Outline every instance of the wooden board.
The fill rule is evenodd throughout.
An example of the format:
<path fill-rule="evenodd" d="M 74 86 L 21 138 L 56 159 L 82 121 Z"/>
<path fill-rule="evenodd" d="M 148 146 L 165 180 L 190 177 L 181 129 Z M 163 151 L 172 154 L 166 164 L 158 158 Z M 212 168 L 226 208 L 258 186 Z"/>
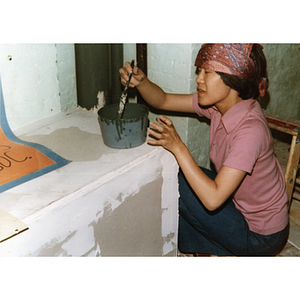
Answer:
<path fill-rule="evenodd" d="M 16 235 L 25 230 L 28 229 L 28 226 L 20 220 L 12 215 L 2 210 L 0 210 L 0 243 L 9 238 Z"/>

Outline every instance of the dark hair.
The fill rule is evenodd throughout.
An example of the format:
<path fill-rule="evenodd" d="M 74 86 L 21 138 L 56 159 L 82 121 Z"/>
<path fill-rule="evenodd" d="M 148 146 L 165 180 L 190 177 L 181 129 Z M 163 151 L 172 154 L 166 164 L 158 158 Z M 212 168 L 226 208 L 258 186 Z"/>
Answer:
<path fill-rule="evenodd" d="M 224 83 L 239 93 L 239 97 L 243 99 L 243 100 L 252 98 L 257 99 L 259 95 L 259 84 L 261 76 L 267 78 L 266 67 L 266 59 L 264 54 L 261 48 L 258 44 L 254 44 L 251 52 L 250 57 L 254 60 L 256 67 L 257 73 L 257 77 L 253 80 L 246 79 L 239 76 L 227 74 L 220 72 L 215 73 L 219 74 Z"/>

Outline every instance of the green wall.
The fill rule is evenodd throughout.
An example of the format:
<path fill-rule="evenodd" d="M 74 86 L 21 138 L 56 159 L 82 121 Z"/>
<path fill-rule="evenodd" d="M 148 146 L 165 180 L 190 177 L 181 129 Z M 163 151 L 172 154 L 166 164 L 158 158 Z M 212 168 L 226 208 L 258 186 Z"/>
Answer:
<path fill-rule="evenodd" d="M 268 111 L 283 115 L 284 116 L 296 119 L 300 119 L 300 44 L 262 44 L 264 48 L 264 52 L 267 60 L 267 69 L 269 80 L 269 87 L 268 92 L 265 97 L 261 99 L 262 107 Z"/>

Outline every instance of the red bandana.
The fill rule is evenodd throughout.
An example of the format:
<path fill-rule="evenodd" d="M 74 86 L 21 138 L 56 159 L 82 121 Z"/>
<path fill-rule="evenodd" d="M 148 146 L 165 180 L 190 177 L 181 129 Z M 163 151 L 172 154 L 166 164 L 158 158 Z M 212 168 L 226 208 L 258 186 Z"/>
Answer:
<path fill-rule="evenodd" d="M 195 66 L 211 70 L 225 73 L 238 76 L 249 79 L 254 79 L 256 76 L 256 70 L 254 61 L 249 57 L 253 46 L 253 44 L 203 44 L 198 54 L 195 62 Z"/>

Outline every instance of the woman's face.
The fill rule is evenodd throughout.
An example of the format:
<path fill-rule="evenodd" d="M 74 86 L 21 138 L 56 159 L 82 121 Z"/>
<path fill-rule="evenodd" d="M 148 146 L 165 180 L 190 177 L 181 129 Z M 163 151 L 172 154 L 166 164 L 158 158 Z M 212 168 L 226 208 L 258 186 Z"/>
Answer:
<path fill-rule="evenodd" d="M 198 75 L 196 80 L 197 84 L 198 98 L 198 103 L 203 106 L 207 106 L 216 105 L 218 108 L 218 105 L 223 103 L 228 100 L 226 99 L 231 96 L 231 88 L 225 84 L 219 75 L 215 71 L 197 68 L 197 73 Z"/>

